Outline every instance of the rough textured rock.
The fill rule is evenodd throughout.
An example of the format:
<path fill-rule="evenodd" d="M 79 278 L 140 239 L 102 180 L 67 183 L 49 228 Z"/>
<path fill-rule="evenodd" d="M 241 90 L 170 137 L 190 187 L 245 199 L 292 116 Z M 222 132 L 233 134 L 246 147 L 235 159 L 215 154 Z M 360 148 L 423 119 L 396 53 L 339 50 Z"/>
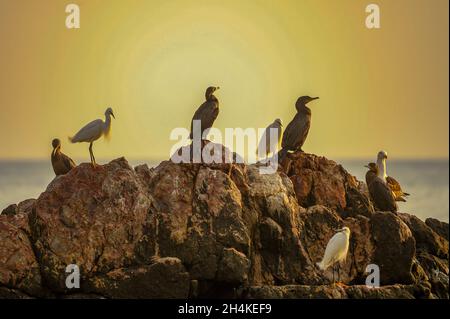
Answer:
<path fill-rule="evenodd" d="M 99 276 L 89 279 L 86 285 L 86 291 L 111 298 L 146 298 L 150 299 L 157 298 L 173 298 L 184 299 L 188 297 L 190 285 L 189 275 L 178 258 L 173 258 L 167 257 L 158 259 L 154 264 L 120 269 L 116 269 L 107 273 L 103 276 Z"/>
<path fill-rule="evenodd" d="M 431 228 L 424 222 L 417 217 L 412 215 L 399 213 L 399 217 L 406 223 L 412 232 L 416 242 L 416 246 L 417 250 L 424 251 L 441 258 L 448 259 L 449 248 L 448 241 L 443 237 L 434 232 L 432 228 Z"/>
<path fill-rule="evenodd" d="M 0 298 L 54 297 L 59 298 L 214 298 L 222 297 L 309 298 L 448 298 L 448 240 L 442 237 L 443 227 L 432 220 L 425 224 L 409 215 L 375 212 L 368 198 L 364 183 L 358 181 L 335 162 L 309 154 L 297 153 L 288 156 L 289 160 L 276 174 L 261 174 L 259 165 L 231 164 L 174 163 L 166 160 L 153 169 L 144 164 L 132 169 L 123 157 L 95 168 L 88 164 L 81 164 L 66 175 L 55 178 L 37 200 L 19 203 L 8 215 L 0 214 Z M 341 279 L 347 286 L 331 285 L 331 270 L 322 271 L 315 265 L 322 257 L 327 243 L 336 229 L 345 225 L 351 229 L 349 253 L 340 270 Z M 370 289 L 364 286 L 367 264 L 379 264 L 382 288 Z M 80 268 L 81 284 L 80 289 L 69 289 L 65 287 L 66 267 L 74 263 Z"/>
<path fill-rule="evenodd" d="M 283 286 L 255 286 L 244 288 L 239 290 L 239 297 L 253 299 L 279 299 L 283 298 L 298 299 L 386 299 L 393 298 L 398 299 L 430 298 L 430 293 L 428 287 L 417 285 L 394 285 L 377 288 L 369 288 L 364 285 L 347 286 L 343 287 L 334 285 L 321 285 L 317 286 L 297 285 L 287 285 Z"/>
<path fill-rule="evenodd" d="M 289 176 L 293 183 L 298 202 L 301 206 L 306 207 L 314 205 L 321 205 L 326 206 L 336 211 L 344 217 L 359 215 L 369 216 L 375 211 L 370 201 L 367 190 L 355 177 L 351 175 L 340 165 L 323 157 L 316 156 L 312 154 L 297 152 L 298 153 L 288 154 L 285 161 L 281 163 L 281 169 Z"/>
<path fill-rule="evenodd" d="M 426 225 L 428 225 L 431 229 L 444 238 L 448 241 L 449 239 L 449 224 L 438 220 L 433 218 L 427 218 L 425 221 Z"/>
<path fill-rule="evenodd" d="M 0 286 L 19 290 L 26 294 L 35 295 L 39 295 L 41 286 L 41 277 L 39 269 L 39 265 L 37 261 L 31 244 L 29 239 L 28 216 L 25 212 L 13 215 L 0 215 Z"/>
<path fill-rule="evenodd" d="M 67 265 L 76 264 L 86 279 L 112 270 L 129 266 L 139 261 L 149 259 L 153 254 L 153 247 L 146 245 L 146 228 L 149 222 L 149 211 L 151 200 L 143 184 L 123 157 L 106 165 L 94 168 L 89 164 L 82 164 L 67 174 L 56 178 L 36 201 L 33 211 L 30 215 L 31 237 L 45 282 L 53 291 L 66 292 L 65 280 L 66 276 L 65 270 Z"/>
<path fill-rule="evenodd" d="M 373 262 L 380 267 L 381 284 L 384 285 L 399 283 L 408 284 L 412 283 L 414 280 L 411 270 L 414 254 L 415 256 L 415 240 L 408 226 L 396 215 L 389 212 L 377 212 L 371 217 L 372 231 L 372 236 L 375 243 L 375 249 Z"/>

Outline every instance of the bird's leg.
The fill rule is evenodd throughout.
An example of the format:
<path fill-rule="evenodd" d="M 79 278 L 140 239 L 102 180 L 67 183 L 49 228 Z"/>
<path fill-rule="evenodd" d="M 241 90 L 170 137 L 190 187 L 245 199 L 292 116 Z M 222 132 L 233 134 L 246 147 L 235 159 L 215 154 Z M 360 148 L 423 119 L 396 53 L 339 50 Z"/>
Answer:
<path fill-rule="evenodd" d="M 338 284 L 340 281 L 340 264 L 338 261 L 337 266 L 337 270 Z"/>
<path fill-rule="evenodd" d="M 91 158 L 91 163 L 94 167 L 96 166 L 95 159 L 92 148 L 93 146 L 93 142 L 91 142 L 89 148 L 89 150 Z"/>
<path fill-rule="evenodd" d="M 89 148 L 90 157 L 91 165 L 93 163 L 92 154 L 92 144 L 91 142 Z"/>
<path fill-rule="evenodd" d="M 333 285 L 335 282 L 335 265 L 333 265 L 332 267 L 332 271 Z"/>

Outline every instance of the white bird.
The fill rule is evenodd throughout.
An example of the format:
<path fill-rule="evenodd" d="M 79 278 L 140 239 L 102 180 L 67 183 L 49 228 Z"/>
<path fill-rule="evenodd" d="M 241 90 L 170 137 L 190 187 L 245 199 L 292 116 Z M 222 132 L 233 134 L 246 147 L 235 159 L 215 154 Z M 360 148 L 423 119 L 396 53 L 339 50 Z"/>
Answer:
<path fill-rule="evenodd" d="M 343 227 L 342 229 L 338 229 L 336 234 L 330 239 L 326 247 L 324 255 L 321 261 L 317 263 L 318 267 L 322 270 L 326 270 L 328 267 L 333 266 L 333 283 L 334 281 L 334 266 L 336 263 L 339 267 L 339 263 L 345 260 L 348 250 L 349 246 L 350 230 L 348 227 Z M 338 281 L 339 279 L 339 268 L 338 270 Z"/>
<path fill-rule="evenodd" d="M 103 135 L 108 139 L 110 134 L 111 126 L 111 116 L 115 118 L 113 111 L 110 107 L 105 110 L 105 121 L 98 119 L 91 122 L 86 125 L 76 133 L 73 137 L 69 137 L 69 141 L 73 143 L 84 142 L 90 143 L 89 149 L 91 160 L 92 165 L 96 165 L 95 157 L 92 150 L 93 142 L 98 139 Z"/>
<path fill-rule="evenodd" d="M 279 143 L 281 139 L 282 133 L 282 128 L 283 126 L 281 120 L 277 118 L 277 119 L 268 126 L 265 130 L 260 140 L 259 145 L 256 152 L 259 156 L 265 155 L 266 156 L 273 151 L 274 154 L 277 151 Z"/>

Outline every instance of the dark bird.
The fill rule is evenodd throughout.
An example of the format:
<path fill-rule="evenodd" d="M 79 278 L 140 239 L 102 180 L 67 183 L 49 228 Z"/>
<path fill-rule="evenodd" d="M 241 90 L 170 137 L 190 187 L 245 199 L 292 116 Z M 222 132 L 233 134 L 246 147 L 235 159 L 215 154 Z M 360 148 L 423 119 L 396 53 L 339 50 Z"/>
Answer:
<path fill-rule="evenodd" d="M 209 130 L 211 128 L 219 113 L 219 102 L 217 98 L 213 93 L 220 88 L 211 86 L 206 89 L 205 96 L 206 101 L 196 110 L 193 117 L 191 122 L 191 126 L 190 139 L 193 139 L 193 128 L 194 120 L 199 120 L 201 127 L 201 138 L 203 141 L 203 134 L 206 130 L 206 134 Z M 205 140 L 206 136 L 205 134 Z"/>
<path fill-rule="evenodd" d="M 286 155 L 288 151 L 298 151 L 303 152 L 302 147 L 308 135 L 311 123 L 311 111 L 306 105 L 310 102 L 314 100 L 318 99 L 318 97 L 303 96 L 299 97 L 295 105 L 297 113 L 291 122 L 287 126 L 284 132 L 282 140 L 282 148 L 279 155 L 280 161 Z"/>
<path fill-rule="evenodd" d="M 397 205 L 393 193 L 380 177 L 378 175 L 378 166 L 374 163 L 370 163 L 364 167 L 370 168 L 368 172 L 367 172 L 365 177 L 367 186 L 368 186 L 370 196 L 376 207 L 377 208 L 382 211 L 389 211 L 395 213 L 397 212 Z"/>
<path fill-rule="evenodd" d="M 53 169 L 56 175 L 63 175 L 69 172 L 72 168 L 76 167 L 76 165 L 72 159 L 66 155 L 61 152 L 61 143 L 59 139 L 55 138 L 52 142 L 53 150 L 51 156 L 51 161 Z"/>
<path fill-rule="evenodd" d="M 392 177 L 387 175 L 387 168 L 386 161 L 388 157 L 387 152 L 383 151 L 380 151 L 377 155 L 377 165 L 379 168 L 378 176 L 387 184 L 393 193 L 396 201 L 399 201 L 406 202 L 406 200 L 403 196 L 409 196 L 410 194 L 403 191 L 398 181 Z"/>

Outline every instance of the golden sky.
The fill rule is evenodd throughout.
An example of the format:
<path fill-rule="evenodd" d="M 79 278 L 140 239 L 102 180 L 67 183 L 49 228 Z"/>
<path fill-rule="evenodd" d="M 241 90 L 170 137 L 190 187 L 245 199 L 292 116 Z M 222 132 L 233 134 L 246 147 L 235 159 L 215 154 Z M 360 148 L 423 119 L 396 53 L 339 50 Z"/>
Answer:
<path fill-rule="evenodd" d="M 69 144 L 67 138 L 89 121 L 100 118 L 109 105 L 117 116 L 113 122 L 111 142 L 100 140 L 94 144 L 95 157 L 111 159 L 116 157 L 166 159 L 174 142 L 168 139 L 174 127 L 189 127 L 194 110 L 204 101 L 204 89 L 210 85 L 219 85 L 220 114 L 214 126 L 222 130 L 227 127 L 265 127 L 279 116 L 286 126 L 295 114 L 294 104 L 299 95 L 319 96 L 320 100 L 312 103 L 312 126 L 303 150 L 332 158 L 374 157 L 380 148 L 386 150 L 391 158 L 448 157 L 449 105 L 448 0 L 393 0 L 376 1 L 381 10 L 381 30 L 365 28 L 366 6 L 371 0 L 271 0 L 146 0 L 120 1 L 80 0 L 66 1 L 46 0 L 24 1 L 0 0 L 0 158 L 47 158 L 51 151 L 51 139 L 58 136 L 63 142 L 63 151 L 74 157 L 89 161 L 88 144 Z M 81 28 L 68 30 L 65 25 L 67 3 L 77 3 L 81 10 Z"/>

